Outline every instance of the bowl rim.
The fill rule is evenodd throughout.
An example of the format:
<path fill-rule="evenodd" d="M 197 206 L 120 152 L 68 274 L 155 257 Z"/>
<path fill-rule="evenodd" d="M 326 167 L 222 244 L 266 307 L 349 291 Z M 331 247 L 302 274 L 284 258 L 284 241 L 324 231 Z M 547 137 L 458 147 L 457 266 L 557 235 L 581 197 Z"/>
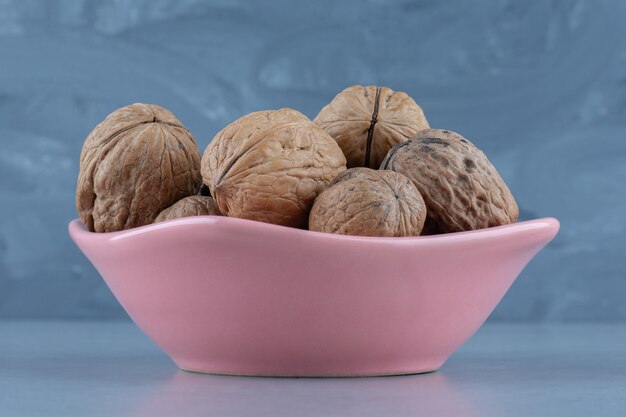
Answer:
<path fill-rule="evenodd" d="M 260 232 L 290 234 L 296 236 L 321 238 L 347 241 L 374 242 L 438 242 L 442 243 L 452 240 L 472 240 L 476 238 L 495 237 L 501 235 L 506 235 L 513 231 L 543 229 L 553 235 L 557 234 L 560 228 L 560 223 L 555 217 L 545 217 L 521 221 L 505 225 L 473 230 L 434 235 L 403 237 L 377 237 L 344 235 L 313 231 L 251 220 L 231 217 L 210 215 L 202 215 L 174 219 L 114 232 L 92 232 L 87 229 L 80 219 L 76 218 L 70 221 L 68 227 L 71 234 L 76 233 L 94 238 L 118 240 L 139 235 L 183 226 L 206 225 L 220 225 L 232 227 L 243 227 Z"/>

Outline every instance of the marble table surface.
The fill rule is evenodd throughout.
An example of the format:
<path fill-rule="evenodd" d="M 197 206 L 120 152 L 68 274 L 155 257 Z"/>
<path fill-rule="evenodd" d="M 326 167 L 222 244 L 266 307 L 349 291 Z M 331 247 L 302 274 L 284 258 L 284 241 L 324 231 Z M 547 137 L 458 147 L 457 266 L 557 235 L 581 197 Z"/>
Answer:
<path fill-rule="evenodd" d="M 429 374 L 374 378 L 319 379 L 257 378 L 195 374 L 178 370 L 170 360 L 130 322 L 58 322 L 0 321 L 0 415 L 14 417 L 31 416 L 62 417 L 83 416 L 269 416 L 464 416 L 569 416 L 626 416 L 626 325 L 576 325 L 487 324 L 437 372 Z"/>

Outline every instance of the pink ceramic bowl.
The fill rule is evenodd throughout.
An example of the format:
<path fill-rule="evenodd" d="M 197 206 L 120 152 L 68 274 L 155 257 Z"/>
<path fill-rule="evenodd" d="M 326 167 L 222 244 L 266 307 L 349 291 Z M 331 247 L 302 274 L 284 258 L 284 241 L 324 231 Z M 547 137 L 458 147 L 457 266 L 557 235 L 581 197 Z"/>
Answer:
<path fill-rule="evenodd" d="M 68 225 L 71 237 L 98 270 L 114 294 L 136 324 L 166 352 L 180 368 L 192 371 L 225 374 L 278 376 L 357 376 L 417 373 L 435 370 L 480 327 L 525 266 L 559 231 L 557 219 L 546 218 L 477 231 L 413 238 L 373 238 L 330 235 L 228 217 L 203 216 L 179 219 L 115 233 L 89 233 L 77 219 Z"/>

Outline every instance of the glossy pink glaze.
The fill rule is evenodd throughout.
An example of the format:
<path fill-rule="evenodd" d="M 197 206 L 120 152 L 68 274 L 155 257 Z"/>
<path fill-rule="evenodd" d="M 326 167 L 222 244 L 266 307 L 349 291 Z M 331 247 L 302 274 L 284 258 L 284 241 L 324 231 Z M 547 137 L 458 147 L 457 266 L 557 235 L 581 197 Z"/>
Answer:
<path fill-rule="evenodd" d="M 415 373 L 435 370 L 481 326 L 527 263 L 557 234 L 560 225 L 556 219 L 546 218 L 477 231 L 413 238 L 374 238 L 331 235 L 227 217 L 202 216 L 179 219 L 115 233 L 89 233 L 77 219 L 68 225 L 72 238 L 100 273 L 114 294 L 136 324 L 168 354 L 180 368 L 193 371 L 230 374 L 289 376 L 355 376 Z"/>

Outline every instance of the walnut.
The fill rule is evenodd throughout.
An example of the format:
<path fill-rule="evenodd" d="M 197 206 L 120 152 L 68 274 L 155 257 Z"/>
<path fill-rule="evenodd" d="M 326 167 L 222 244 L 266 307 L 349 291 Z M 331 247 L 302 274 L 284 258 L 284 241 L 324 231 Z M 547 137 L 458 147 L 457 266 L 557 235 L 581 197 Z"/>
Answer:
<path fill-rule="evenodd" d="M 419 132 L 407 142 L 394 146 L 381 165 L 381 169 L 389 169 L 405 175 L 411 179 L 426 201 L 427 217 L 423 233 L 428 234 L 444 233 L 478 229 L 507 224 L 517 221 L 518 215 L 518 205 L 504 181 L 483 153 L 466 139 L 457 133 L 445 130 L 431 129 Z"/>
<path fill-rule="evenodd" d="M 419 236 L 426 217 L 426 208 L 423 198 L 408 178 L 392 171 L 378 171 L 366 168 L 352 168 L 335 178 L 327 190 L 321 193 L 315 201 L 309 217 L 309 230 L 349 235 L 398 237 L 409 236 Z"/>
<path fill-rule="evenodd" d="M 352 86 L 342 91 L 327 105 L 320 112 L 314 121 L 331 135 L 337 142 L 346 156 L 348 168 L 353 167 L 369 167 L 377 169 L 391 147 L 408 139 L 418 131 L 430 128 L 421 108 L 413 99 L 403 92 L 397 92 L 385 87 L 367 86 Z"/>
<path fill-rule="evenodd" d="M 221 215 L 213 198 L 199 195 L 195 195 L 184 198 L 161 212 L 155 219 L 155 223 L 178 218 L 205 215 Z"/>
<path fill-rule="evenodd" d="M 263 111 L 252 113 L 237 120 L 220 131 L 205 150 L 202 162 L 202 176 L 223 215 L 294 227 L 305 227 L 309 211 L 317 195 L 324 190 L 335 176 L 345 170 L 346 160 L 336 142 L 303 114 L 291 109 L 282 109 L 274 111 Z"/>
<path fill-rule="evenodd" d="M 199 151 L 192 135 L 171 112 L 157 105 L 143 104 L 133 104 L 114 111 L 89 134 L 82 148 L 76 195 L 77 210 L 81 219 L 89 230 L 99 232 L 112 232 L 152 223 L 158 213 L 184 197 L 197 193 L 201 184 Z"/>

